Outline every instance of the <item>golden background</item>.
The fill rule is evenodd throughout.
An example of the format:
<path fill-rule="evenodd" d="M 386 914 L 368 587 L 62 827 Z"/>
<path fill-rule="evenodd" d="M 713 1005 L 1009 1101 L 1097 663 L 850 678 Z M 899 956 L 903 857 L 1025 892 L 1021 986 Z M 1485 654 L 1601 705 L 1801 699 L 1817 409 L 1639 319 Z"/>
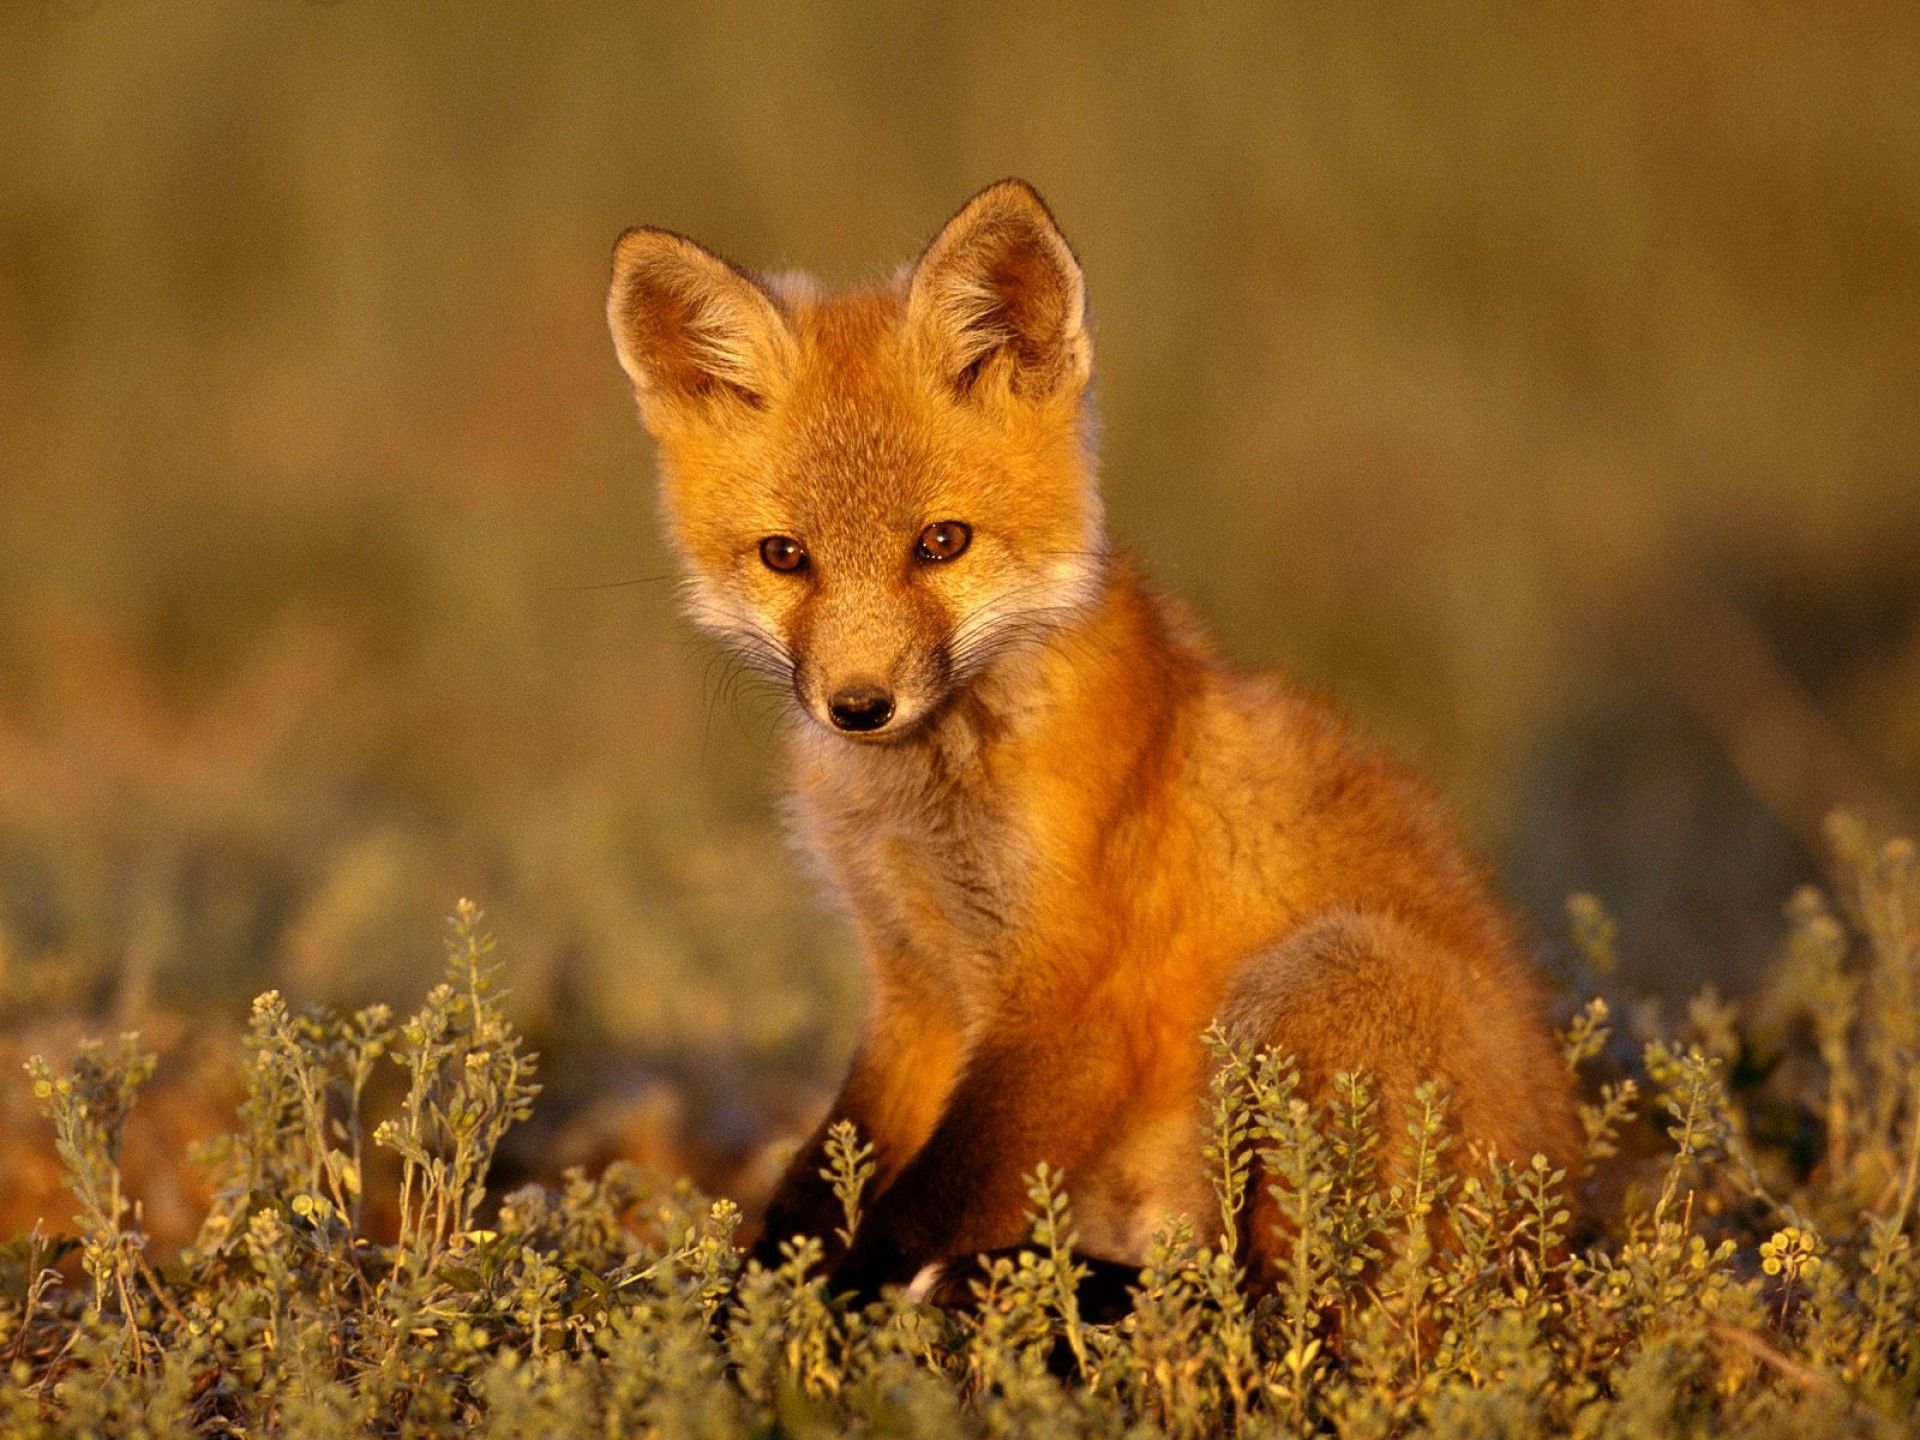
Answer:
<path fill-rule="evenodd" d="M 297 1002 L 411 1001 L 439 969 L 438 920 L 465 893 L 488 908 L 554 1087 L 525 1164 L 655 1146 L 672 1164 L 741 1155 L 832 1081 L 857 1019 L 861 982 L 843 931 L 781 844 L 767 705 L 720 693 L 718 668 L 676 617 L 643 440 L 600 313 L 612 237 L 643 220 L 688 232 L 743 264 L 866 281 L 889 274 L 981 183 L 1019 173 L 1048 196 L 1089 273 L 1112 526 L 1163 582 L 1197 602 L 1230 652 L 1335 691 L 1368 727 L 1436 777 L 1557 956 L 1562 896 L 1592 889 L 1621 915 L 1628 978 L 1652 989 L 1736 988 L 1778 936 L 1778 898 L 1816 870 L 1819 817 L 1836 801 L 1911 820 L 1920 776 L 1920 10 L 1887 6 L 857 6 L 145 3 L 15 3 L 0 24 L 0 1025 L 12 1050 L 138 1022 L 179 1054 L 238 1025 L 249 994 L 276 985 Z"/>

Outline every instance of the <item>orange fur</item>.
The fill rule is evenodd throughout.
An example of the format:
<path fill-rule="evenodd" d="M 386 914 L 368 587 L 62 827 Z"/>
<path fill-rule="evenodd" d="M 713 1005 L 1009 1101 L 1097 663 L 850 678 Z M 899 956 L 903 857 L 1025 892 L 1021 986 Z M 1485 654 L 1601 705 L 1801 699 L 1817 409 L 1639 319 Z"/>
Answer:
<path fill-rule="evenodd" d="M 1505 913 L 1422 788 L 1358 744 L 1328 711 L 1277 680 L 1240 674 L 1217 658 L 1184 614 L 1109 552 L 1088 446 L 1083 396 L 1091 365 L 1080 268 L 1036 194 L 1006 181 L 977 195 L 890 288 L 825 299 L 803 282 L 761 283 L 665 231 L 623 235 L 608 306 L 617 346 L 661 455 L 665 517 L 686 568 L 691 614 L 793 687 L 794 827 L 848 909 L 871 964 L 875 992 L 867 1032 L 832 1116 L 852 1118 L 875 1140 L 880 1166 L 871 1207 L 835 1277 L 855 1291 L 910 1277 L 923 1263 L 1017 1242 L 1023 1227 L 1022 1175 L 1043 1159 L 1067 1170 L 1086 1247 L 1128 1261 L 1170 1212 L 1204 1225 L 1213 1211 L 1199 1160 L 1205 1029 L 1216 1017 L 1297 1057 L 1310 1087 L 1347 1068 L 1373 1073 L 1391 1134 L 1414 1084 L 1433 1076 L 1451 1090 L 1463 1139 L 1511 1156 L 1569 1160 L 1573 1144 L 1565 1079 Z M 825 1127 L 799 1155 L 770 1207 L 768 1232 L 830 1234 L 836 1209 L 817 1176 Z M 870 733 L 842 733 L 839 702 L 850 684 L 886 697 L 889 719 Z M 972 527 L 965 553 L 937 564 L 916 555 L 916 536 L 943 520 Z M 805 567 L 785 574 L 760 558 L 766 536 L 792 537 Z"/>

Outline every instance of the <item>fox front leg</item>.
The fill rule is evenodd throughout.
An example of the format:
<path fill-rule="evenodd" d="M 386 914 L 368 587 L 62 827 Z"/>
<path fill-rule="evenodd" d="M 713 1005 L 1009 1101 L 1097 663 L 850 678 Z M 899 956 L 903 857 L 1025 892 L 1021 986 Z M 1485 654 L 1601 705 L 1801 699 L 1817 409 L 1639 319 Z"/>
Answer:
<path fill-rule="evenodd" d="M 906 1284 L 930 1262 L 1015 1245 L 1026 1237 L 1026 1177 L 1042 1162 L 1069 1170 L 1088 1154 L 1123 1086 L 1105 1065 L 1084 1056 L 1061 1056 L 1057 1040 L 1048 1048 L 1004 1041 L 975 1051 L 930 1137 L 860 1221 L 850 1248 L 831 1272 L 830 1288 L 864 1300 L 877 1297 L 884 1286 Z"/>
<path fill-rule="evenodd" d="M 824 1172 L 828 1167 L 827 1141 L 834 1124 L 847 1120 L 854 1125 L 859 1143 L 872 1145 L 875 1171 L 866 1192 L 869 1197 L 882 1191 L 925 1142 L 954 1086 L 960 1050 L 959 1030 L 926 1008 L 888 1002 L 879 1005 L 831 1109 L 788 1165 L 769 1202 L 761 1236 L 750 1256 L 770 1268 L 780 1262 L 780 1244 L 802 1234 L 820 1240 L 829 1269 L 839 1261 L 844 1248 L 836 1232 L 845 1226 L 844 1206 Z"/>
<path fill-rule="evenodd" d="M 798 1237 L 810 1236 L 820 1240 L 827 1265 L 835 1264 L 844 1249 L 837 1232 L 844 1226 L 844 1212 L 830 1182 L 822 1174 L 828 1164 L 826 1144 L 833 1123 L 850 1118 L 838 1102 L 790 1160 L 768 1203 L 760 1236 L 750 1251 L 750 1258 L 771 1269 L 781 1264 L 781 1245 Z"/>

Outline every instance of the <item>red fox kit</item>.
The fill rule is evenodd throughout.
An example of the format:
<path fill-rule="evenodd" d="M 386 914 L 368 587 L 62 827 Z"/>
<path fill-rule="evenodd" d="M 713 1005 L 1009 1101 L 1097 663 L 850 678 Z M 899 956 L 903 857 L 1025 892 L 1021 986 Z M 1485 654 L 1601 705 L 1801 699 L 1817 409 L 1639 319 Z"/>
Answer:
<path fill-rule="evenodd" d="M 1093 363 L 1080 265 L 1036 192 L 1006 180 L 972 198 L 891 286 L 829 297 L 801 278 L 754 277 L 668 231 L 635 228 L 618 241 L 608 308 L 614 343 L 660 453 L 665 516 L 686 573 L 692 618 L 790 686 L 798 715 L 790 733 L 797 835 L 844 901 L 872 972 L 871 1013 L 839 1097 L 772 1197 L 763 1246 L 801 1232 L 833 1240 L 839 1204 L 820 1177 L 827 1124 L 849 1118 L 875 1146 L 877 1171 L 851 1247 L 828 1253 L 835 1287 L 867 1295 L 939 1261 L 1015 1244 L 1025 1236 L 1023 1176 L 1043 1160 L 1065 1171 L 1086 1252 L 1133 1263 L 1169 1215 L 1216 1215 L 1199 1152 L 1211 1021 L 1295 1057 L 1310 1093 L 1344 1069 L 1371 1074 L 1391 1134 L 1415 1085 L 1431 1077 L 1449 1089 L 1463 1146 L 1566 1163 L 1574 1150 L 1566 1081 L 1506 915 L 1421 787 L 1357 745 L 1334 716 L 1277 680 L 1237 673 L 1108 547 L 1083 401 Z M 1276 1240 L 1252 1224 L 1255 1273 Z"/>

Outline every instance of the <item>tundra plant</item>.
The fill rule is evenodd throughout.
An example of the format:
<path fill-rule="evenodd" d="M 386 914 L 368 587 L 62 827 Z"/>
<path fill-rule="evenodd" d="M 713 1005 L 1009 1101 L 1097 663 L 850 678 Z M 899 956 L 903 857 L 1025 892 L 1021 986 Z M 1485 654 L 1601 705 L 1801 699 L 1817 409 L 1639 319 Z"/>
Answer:
<path fill-rule="evenodd" d="M 69 1290 L 55 1266 L 72 1243 L 33 1234 L 0 1251 L 1 1430 L 10 1435 L 699 1435 L 1105 1436 L 1323 1434 L 1342 1436 L 1911 1436 L 1920 1404 L 1920 870 L 1911 844 L 1876 845 L 1841 821 L 1835 890 L 1795 896 L 1779 963 L 1764 991 L 1737 1007 L 1708 996 L 1669 1034 L 1621 1033 L 1606 1000 L 1588 1001 L 1564 1030 L 1566 1064 L 1586 1076 L 1584 1173 L 1567 1176 L 1541 1161 L 1454 1166 L 1447 1095 L 1425 1086 L 1401 1133 L 1386 1133 L 1364 1075 L 1340 1075 L 1323 1104 L 1308 1103 L 1290 1060 L 1211 1035 L 1218 1066 L 1202 1124 L 1217 1197 L 1206 1244 L 1178 1220 L 1157 1236 L 1118 1322 L 1084 1308 L 1069 1177 L 1043 1166 L 1030 1177 L 1032 1246 L 982 1267 L 967 1307 L 941 1310 L 897 1294 L 858 1310 L 827 1292 L 817 1240 L 798 1241 L 771 1270 L 741 1260 L 738 1207 L 618 1166 L 488 1201 L 485 1176 L 503 1134 L 532 1107 L 535 1061 L 505 1018 L 491 940 L 470 904 L 453 918 L 447 975 L 416 1015 L 295 1013 L 274 993 L 257 1001 L 247 1032 L 249 1086 L 234 1133 L 208 1151 L 223 1186 L 197 1242 L 173 1265 L 153 1266 L 117 1164 L 120 1133 L 151 1060 L 135 1038 L 85 1048 L 64 1073 L 36 1059 L 28 1070 L 74 1196 L 85 1289 Z M 872 1151 L 849 1126 L 833 1134 L 827 1172 L 853 1232 L 873 1169 Z M 399 1157 L 392 1236 L 368 1233 L 365 1137 Z M 1575 943 L 1602 985 L 1614 975 L 1615 931 L 1594 902 L 1570 906 Z M 1254 1301 L 1238 1262 L 1251 1224 L 1278 1222 L 1290 1239 Z M 368 1130 L 362 1111 L 373 1071 L 397 1063 L 406 1082 L 398 1113 Z"/>

